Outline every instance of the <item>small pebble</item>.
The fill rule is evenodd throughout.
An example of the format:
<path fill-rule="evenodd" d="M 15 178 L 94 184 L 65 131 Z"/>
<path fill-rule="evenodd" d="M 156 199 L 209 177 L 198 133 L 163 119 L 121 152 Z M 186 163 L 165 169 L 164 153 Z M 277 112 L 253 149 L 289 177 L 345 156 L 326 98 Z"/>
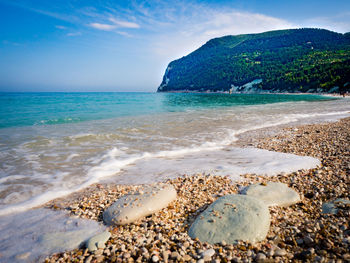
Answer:
<path fill-rule="evenodd" d="M 307 245 L 311 245 L 309 244 L 313 243 L 313 239 L 311 237 L 307 236 L 303 239 L 303 242 Z"/>
<path fill-rule="evenodd" d="M 155 254 L 152 258 L 152 262 L 158 262 L 159 261 L 159 257 L 156 255 Z"/>
<path fill-rule="evenodd" d="M 172 252 L 170 256 L 172 259 L 176 259 L 180 256 L 178 252 L 174 251 L 175 252 Z"/>
<path fill-rule="evenodd" d="M 209 257 L 210 258 L 215 254 L 215 250 L 213 249 L 210 249 L 203 251 L 202 254 L 203 259 L 205 257 Z"/>
<path fill-rule="evenodd" d="M 85 259 L 84 263 L 90 263 L 93 257 L 91 254 L 90 256 Z"/>
<path fill-rule="evenodd" d="M 285 249 L 278 248 L 274 251 L 274 255 L 277 256 L 285 256 L 287 253 Z"/>
<path fill-rule="evenodd" d="M 255 259 L 257 260 L 255 261 L 264 260 L 266 259 L 266 255 L 263 253 L 258 253 Z"/>
<path fill-rule="evenodd" d="M 187 254 L 183 256 L 183 260 L 185 261 L 189 261 L 193 259 L 192 258 L 190 255 Z"/>

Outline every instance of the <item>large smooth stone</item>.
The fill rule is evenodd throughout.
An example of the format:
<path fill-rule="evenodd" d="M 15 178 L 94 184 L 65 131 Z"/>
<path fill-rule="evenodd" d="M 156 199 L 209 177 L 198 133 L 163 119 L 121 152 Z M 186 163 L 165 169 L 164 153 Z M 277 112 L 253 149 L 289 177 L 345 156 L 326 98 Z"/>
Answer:
<path fill-rule="evenodd" d="M 322 213 L 325 214 L 337 214 L 339 210 L 338 205 L 350 205 L 350 200 L 344 199 L 337 199 L 331 202 L 325 203 L 322 206 Z"/>
<path fill-rule="evenodd" d="M 86 235 L 87 231 L 85 230 L 77 230 L 77 231 L 55 232 L 51 233 L 47 233 L 43 235 L 39 238 L 39 241 L 40 245 L 48 249 L 54 248 L 58 250 L 63 251 L 68 247 L 71 248 L 76 248 L 82 245 L 86 239 Z"/>
<path fill-rule="evenodd" d="M 199 239 L 200 241 L 212 244 L 218 243 L 224 241 L 232 244 L 239 240 L 247 241 L 252 243 L 264 240 L 268 232 L 270 224 L 270 216 L 268 208 L 262 201 L 252 197 L 244 195 L 227 195 L 218 199 L 206 209 L 203 213 L 199 215 L 191 226 L 188 233 L 190 237 Z"/>
<path fill-rule="evenodd" d="M 98 248 L 97 246 L 99 242 L 102 242 L 103 244 L 107 242 L 111 235 L 112 234 L 108 231 L 106 231 L 104 232 L 99 234 L 92 237 L 86 242 L 86 246 L 90 252 L 93 251 L 97 250 Z"/>
<path fill-rule="evenodd" d="M 289 187 L 285 184 L 277 182 L 269 182 L 265 185 L 259 184 L 254 184 L 246 187 L 241 193 L 249 196 L 254 197 L 262 201 L 268 206 L 288 206 L 300 202 L 300 197 L 298 193 L 293 189 Z"/>
<path fill-rule="evenodd" d="M 123 196 L 123 197 L 119 199 L 103 213 L 103 218 L 105 223 L 111 225 L 122 225 L 126 224 L 131 223 L 141 218 L 152 214 L 166 207 L 172 201 L 176 199 L 177 194 L 175 188 L 171 185 L 160 184 L 160 185 L 153 187 L 147 187 L 140 191 L 136 194 Z"/>

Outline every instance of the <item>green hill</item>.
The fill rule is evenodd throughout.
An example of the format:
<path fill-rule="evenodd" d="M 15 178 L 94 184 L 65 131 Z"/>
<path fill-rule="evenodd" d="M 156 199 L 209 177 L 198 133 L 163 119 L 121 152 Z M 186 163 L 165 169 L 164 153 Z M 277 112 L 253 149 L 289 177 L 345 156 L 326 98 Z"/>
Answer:
<path fill-rule="evenodd" d="M 249 34 L 216 38 L 209 41 L 201 47 L 188 55 L 170 63 L 167 68 L 158 92 L 177 91 L 215 91 L 254 92 L 337 92 L 350 89 L 350 33 L 342 34 L 322 29 L 292 29 L 274 31 L 257 34 Z"/>

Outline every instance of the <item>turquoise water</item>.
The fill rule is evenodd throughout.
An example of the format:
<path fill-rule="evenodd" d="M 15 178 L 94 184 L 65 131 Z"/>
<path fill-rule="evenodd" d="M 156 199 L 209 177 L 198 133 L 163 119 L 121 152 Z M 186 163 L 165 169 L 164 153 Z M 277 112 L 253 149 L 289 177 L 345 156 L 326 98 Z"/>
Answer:
<path fill-rule="evenodd" d="M 2 254 L 5 262 L 11 255 L 31 250 L 28 261 L 47 252 L 47 248 L 36 250 L 39 245 L 36 241 L 44 228 L 54 232 L 69 228 L 64 221 L 59 222 L 60 214 L 54 215 L 37 208 L 49 201 L 81 190 L 95 183 L 140 184 L 151 183 L 177 177 L 185 174 L 189 175 L 199 173 L 229 176 L 233 181 L 241 179 L 240 175 L 249 173 L 269 175 L 294 172 L 300 169 L 310 169 L 319 164 L 319 160 L 313 158 L 266 151 L 259 149 L 237 147 L 236 141 L 248 131 L 261 132 L 261 128 L 272 129 L 277 126 L 295 123 L 306 123 L 322 121 L 331 121 L 350 115 L 350 98 L 336 100 L 327 97 L 304 95 L 205 94 L 127 93 L 0 93 L 0 231 L 2 235 L 0 242 L 3 246 Z M 16 236 L 23 241 L 12 250 L 12 245 L 16 244 Z M 85 225 L 79 221 L 79 226 Z"/>
<path fill-rule="evenodd" d="M 117 183 L 146 183 L 198 172 L 212 172 L 229 174 L 234 181 L 242 171 L 267 174 L 310 167 L 310 163 L 303 167 L 301 160 L 287 161 L 285 157 L 267 155 L 253 149 L 247 151 L 235 147 L 235 143 L 240 135 L 248 131 L 299 122 L 332 120 L 349 115 L 350 109 L 349 99 L 335 99 L 315 95 L 193 94 L 167 93 L 0 93 L 0 216 L 29 209 L 43 204 L 48 201 L 82 189 L 92 184 L 106 180 L 111 180 Z"/>
<path fill-rule="evenodd" d="M 310 101 L 329 100 L 329 98 L 315 95 L 301 95 L 247 94 L 192 94 L 170 93 L 0 93 L 0 128 L 20 126 L 43 125 L 73 123 L 84 121 L 107 119 L 124 116 L 135 116 L 153 114 L 165 112 L 181 112 L 190 110 L 223 107 L 266 104 L 293 101 Z"/>

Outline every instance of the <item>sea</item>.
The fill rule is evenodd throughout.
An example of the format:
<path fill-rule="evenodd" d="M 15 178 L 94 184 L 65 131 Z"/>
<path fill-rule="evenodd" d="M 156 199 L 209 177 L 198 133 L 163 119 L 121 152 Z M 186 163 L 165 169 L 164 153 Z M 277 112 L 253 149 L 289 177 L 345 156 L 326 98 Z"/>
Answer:
<path fill-rule="evenodd" d="M 320 161 L 314 158 L 267 151 L 250 147 L 244 148 L 236 146 L 239 138 L 252 131 L 273 130 L 284 125 L 291 125 L 334 121 L 350 116 L 350 98 L 313 95 L 268 94 L 157 93 L 0 93 L 0 233 L 0 262 L 20 262 L 25 255 L 27 262 L 44 261 L 44 256 L 75 247 L 50 247 L 42 243 L 48 235 L 58 235 L 72 230 L 91 235 L 103 230 L 105 226 L 93 222 L 68 220 L 65 212 L 52 211 L 38 207 L 53 199 L 65 196 L 97 183 L 141 184 L 157 182 L 183 175 L 191 175 L 197 173 L 227 175 L 233 180 L 240 180 L 240 174 L 252 173 L 270 175 L 316 167 Z"/>
<path fill-rule="evenodd" d="M 223 174 L 234 174 L 252 172 L 268 174 L 271 167 L 263 167 L 268 161 L 261 159 L 260 168 L 252 161 L 259 159 L 259 151 L 230 147 L 237 140 L 237 136 L 248 131 L 301 121 L 310 121 L 335 120 L 349 115 L 350 107 L 349 99 L 336 99 L 328 96 L 310 95 L 258 94 L 157 93 L 0 93 L 0 215 L 23 211 L 41 205 L 50 200 L 82 189 L 94 183 L 108 180 L 118 183 L 148 183 L 185 174 L 208 172 Z"/>

